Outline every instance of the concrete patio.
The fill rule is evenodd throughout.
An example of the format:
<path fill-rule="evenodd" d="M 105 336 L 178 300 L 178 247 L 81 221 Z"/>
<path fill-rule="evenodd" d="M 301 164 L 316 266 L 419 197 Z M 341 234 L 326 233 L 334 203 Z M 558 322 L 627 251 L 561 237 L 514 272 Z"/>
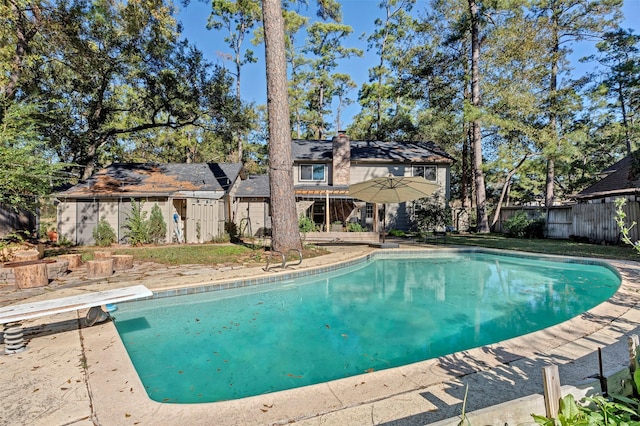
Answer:
<path fill-rule="evenodd" d="M 20 354 L 0 355 L 3 387 L 0 391 L 0 425 L 264 425 L 293 423 L 303 425 L 424 425 L 450 418 L 448 423 L 457 424 L 466 385 L 469 389 L 467 412 L 483 409 L 521 397 L 542 393 L 542 366 L 552 364 L 559 365 L 562 383 L 578 386 L 593 382 L 598 370 L 597 350 L 602 347 L 605 374 L 619 371 L 627 365 L 627 335 L 640 332 L 640 312 L 638 301 L 640 265 L 634 262 L 610 262 L 623 277 L 623 283 L 616 296 L 587 313 L 554 327 L 499 343 L 397 368 L 380 371 L 321 384 L 232 401 L 202 404 L 161 404 L 148 398 L 113 324 L 109 322 L 84 328 L 84 311 L 53 315 L 23 322 L 29 348 Z M 199 265 L 169 267 L 140 263 L 131 270 L 106 279 L 87 281 L 80 272 L 74 272 L 52 283 L 46 288 L 19 290 L 12 286 L 0 286 L 0 306 L 138 284 L 142 284 L 155 291 L 283 272 L 265 272 L 258 268 L 210 268 Z M 318 267 L 364 256 L 375 249 L 365 246 L 332 246 L 330 255 L 305 260 L 297 269 Z M 523 415 L 512 402 L 489 409 L 491 421 L 481 420 L 474 424 L 522 424 Z M 414 245 L 400 248 L 419 249 Z"/>

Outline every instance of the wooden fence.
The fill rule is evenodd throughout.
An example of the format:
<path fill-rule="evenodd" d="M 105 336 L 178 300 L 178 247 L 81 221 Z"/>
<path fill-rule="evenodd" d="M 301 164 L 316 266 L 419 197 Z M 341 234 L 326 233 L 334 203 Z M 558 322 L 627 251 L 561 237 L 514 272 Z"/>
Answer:
<path fill-rule="evenodd" d="M 32 213 L 22 210 L 16 210 L 9 206 L 0 205 L 0 238 L 17 231 L 26 231 L 33 232 L 36 228 L 36 218 Z"/>
<path fill-rule="evenodd" d="M 559 239 L 580 238 L 587 239 L 592 242 L 615 244 L 619 243 L 619 230 L 615 220 L 616 207 L 614 202 L 604 202 L 606 203 L 578 204 L 566 206 L 555 206 L 548 209 L 544 207 L 503 207 L 498 221 L 495 228 L 495 232 L 506 232 L 505 222 L 515 214 L 522 211 L 526 213 L 529 219 L 545 218 L 546 237 Z M 634 201 L 628 201 L 624 208 L 627 226 L 631 226 L 632 222 L 640 222 L 640 202 Z M 638 226 L 632 226 L 630 236 L 633 241 L 640 241 L 640 231 Z"/>

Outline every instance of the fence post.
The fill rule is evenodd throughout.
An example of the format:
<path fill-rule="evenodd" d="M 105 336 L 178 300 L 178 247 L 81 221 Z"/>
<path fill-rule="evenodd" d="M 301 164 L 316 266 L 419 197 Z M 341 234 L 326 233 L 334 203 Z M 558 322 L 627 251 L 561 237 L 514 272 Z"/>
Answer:
<path fill-rule="evenodd" d="M 552 419 L 557 418 L 559 410 L 559 402 L 561 398 L 561 394 L 559 372 L 557 365 L 551 365 L 543 367 L 543 379 L 544 397 L 546 413 L 546 417 Z"/>

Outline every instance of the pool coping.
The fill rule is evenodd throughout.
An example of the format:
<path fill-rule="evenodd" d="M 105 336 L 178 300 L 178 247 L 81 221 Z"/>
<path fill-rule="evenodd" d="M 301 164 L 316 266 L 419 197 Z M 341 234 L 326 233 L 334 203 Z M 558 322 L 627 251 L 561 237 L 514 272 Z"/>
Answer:
<path fill-rule="evenodd" d="M 79 344 L 90 411 L 72 424 L 156 424 L 160 418 L 163 424 L 184 424 L 251 425 L 296 423 L 305 425 L 330 424 L 426 424 L 459 415 L 465 384 L 472 384 L 483 391 L 471 391 L 467 404 L 468 410 L 485 407 L 522 396 L 541 392 L 540 365 L 560 364 L 563 383 L 578 385 L 592 383 L 588 376 L 595 371 L 594 355 L 600 347 L 606 355 L 605 372 L 617 371 L 625 365 L 626 353 L 620 354 L 629 333 L 637 333 L 640 316 L 638 305 L 638 286 L 634 281 L 640 277 L 640 265 L 634 262 L 564 257 L 613 266 L 622 279 L 621 287 L 613 297 L 580 316 L 550 328 L 497 343 L 414 364 L 304 387 L 230 401 L 198 404 L 171 404 L 155 402 L 148 398 L 113 323 L 107 323 L 77 330 L 79 340 L 68 345 Z M 477 251 L 510 254 L 519 252 L 468 247 L 461 247 L 458 251 Z M 34 339 L 32 352 L 44 351 L 50 342 Z M 71 424 L 55 421 L 52 415 L 39 417 L 42 421 L 32 424 Z M 417 250 L 411 247 L 383 251 L 387 253 Z M 369 252 L 352 259 L 360 261 L 373 254 Z M 336 265 L 332 264 L 309 269 L 316 270 Z M 80 395 L 84 390 L 78 385 L 74 389 Z M 186 284 L 173 290 L 191 287 Z M 549 257 L 533 253 L 532 257 Z M 171 290 L 160 287 L 154 291 Z"/>
<path fill-rule="evenodd" d="M 535 357 L 537 353 L 544 353 L 575 343 L 576 334 L 583 340 L 602 329 L 604 325 L 621 317 L 631 309 L 619 306 L 622 295 L 628 295 L 629 283 L 619 272 L 619 268 L 615 268 L 622 279 L 621 287 L 611 299 L 597 306 L 585 314 L 544 330 L 517 337 L 506 341 L 396 368 L 374 372 L 314 385 L 229 401 L 188 405 L 159 403 L 149 400 L 112 324 L 105 324 L 97 341 L 92 341 L 93 335 L 84 335 L 85 342 L 99 346 L 105 338 L 110 342 L 108 347 L 103 347 L 101 352 L 107 359 L 101 356 L 100 369 L 110 371 L 109 367 L 116 368 L 127 377 L 135 377 L 135 381 L 128 380 L 131 390 L 127 392 L 125 400 L 114 402 L 112 396 L 121 390 L 123 384 L 116 380 L 98 381 L 100 386 L 93 388 L 94 401 L 111 408 L 98 414 L 98 418 L 110 424 L 123 416 L 114 413 L 124 410 L 133 417 L 142 405 L 149 405 L 150 413 L 163 419 L 178 418 L 195 422 L 215 410 L 216 424 L 283 424 L 316 418 L 320 416 L 338 416 L 341 412 L 348 418 L 363 411 L 358 409 L 374 404 L 380 405 L 403 396 L 410 400 L 431 387 L 457 380 L 464 376 L 500 367 L 517 360 Z M 451 249 L 447 251 L 462 252 L 488 252 L 520 255 L 524 257 L 551 258 L 550 256 L 474 248 Z M 592 264 L 611 265 L 606 260 L 566 257 L 567 260 Z M 337 264 L 306 271 L 305 275 L 344 266 Z M 353 264 L 375 256 L 376 251 L 346 263 Z M 413 250 L 400 249 L 383 253 L 401 256 L 407 251 L 417 252 Z M 141 414 L 138 420 L 144 423 L 152 419 Z M 588 350 L 580 355 L 586 355 L 594 350 L 591 345 L 587 345 Z M 291 278 L 289 273 L 276 278 Z M 181 413 L 175 418 L 177 410 Z M 355 424 L 348 420 L 346 424 Z"/>

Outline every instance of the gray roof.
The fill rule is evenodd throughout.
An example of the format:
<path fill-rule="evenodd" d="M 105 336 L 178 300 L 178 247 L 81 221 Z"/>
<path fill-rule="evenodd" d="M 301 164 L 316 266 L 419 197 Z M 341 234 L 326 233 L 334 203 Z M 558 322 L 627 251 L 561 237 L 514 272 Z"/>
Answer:
<path fill-rule="evenodd" d="M 80 183 L 57 195 L 61 197 L 78 197 L 152 195 L 169 195 L 182 191 L 225 191 L 237 180 L 243 169 L 241 163 L 169 163 L 165 164 L 145 163 L 114 163 L 92 175 L 87 181 Z"/>
<path fill-rule="evenodd" d="M 240 182 L 238 189 L 235 195 L 237 197 L 270 197 L 269 175 L 250 175 L 248 178 Z"/>
<path fill-rule="evenodd" d="M 390 162 L 414 162 L 435 163 L 444 162 L 449 163 L 453 162 L 453 158 L 442 149 L 432 142 L 400 141 L 365 141 L 351 140 L 351 161 Z M 328 161 L 332 159 L 332 140 L 304 140 L 294 139 L 292 146 L 292 157 L 294 161 L 304 160 L 313 161 Z"/>
<path fill-rule="evenodd" d="M 605 170 L 610 173 L 600 180 L 596 182 L 576 195 L 576 199 L 589 199 L 628 194 L 632 194 L 640 191 L 640 176 L 634 176 L 631 174 L 632 170 L 632 156 L 628 156 Z"/>

